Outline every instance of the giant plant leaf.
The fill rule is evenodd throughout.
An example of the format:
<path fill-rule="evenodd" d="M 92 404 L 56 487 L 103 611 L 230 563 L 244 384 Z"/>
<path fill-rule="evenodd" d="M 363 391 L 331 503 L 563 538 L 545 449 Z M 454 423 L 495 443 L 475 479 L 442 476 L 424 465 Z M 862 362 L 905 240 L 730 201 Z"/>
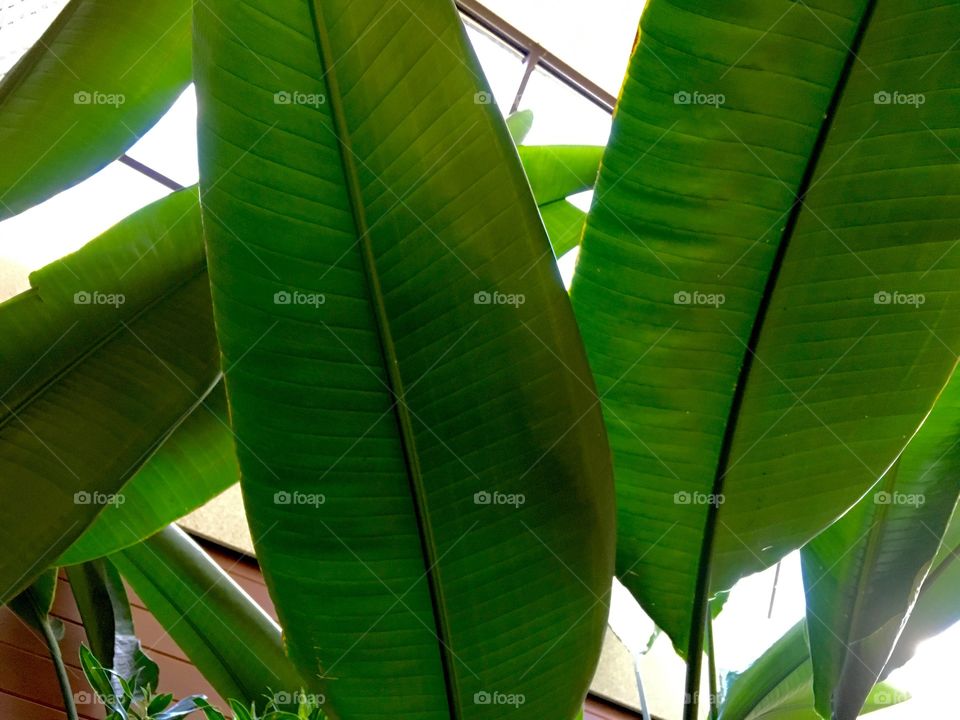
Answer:
<path fill-rule="evenodd" d="M 522 146 L 517 149 L 525 172 L 531 185 L 535 199 L 540 206 L 559 201 L 573 194 L 590 189 L 594 186 L 604 148 L 600 146 L 540 145 L 537 146 Z"/>
<path fill-rule="evenodd" d="M 58 562 L 64 565 L 79 563 L 111 554 L 145 539 L 203 504 L 240 480 L 233 439 L 230 429 L 223 386 L 219 384 L 174 431 L 122 489 L 124 504 L 108 505 L 81 537 L 63 554 Z"/>
<path fill-rule="evenodd" d="M 813 672 L 807 641 L 805 624 L 802 620 L 793 627 L 742 673 L 733 673 L 727 676 L 725 697 L 720 710 L 719 720 L 822 720 L 814 707 Z M 904 702 L 909 699 L 910 695 L 883 682 L 872 688 L 863 707 L 864 714 Z"/>
<path fill-rule="evenodd" d="M 293 661 L 324 694 L 334 717 L 456 719 L 503 717 L 505 697 L 515 719 L 575 716 L 597 660 L 604 627 L 613 553 L 612 484 L 602 422 L 575 323 L 533 200 L 505 126 L 493 106 L 473 102 L 486 87 L 452 2 L 441 0 L 407 4 L 217 0 L 199 4 L 195 21 L 201 184 L 214 308 L 251 530 Z"/>
<path fill-rule="evenodd" d="M 76 183 L 110 163 L 136 142 L 162 115 L 191 80 L 190 36 L 192 4 L 187 0 L 70 0 L 40 39 L 0 81 L 0 141 L 4 155 L 0 170 L 0 220 L 13 215 Z"/>
<path fill-rule="evenodd" d="M 896 647 L 885 666 L 881 677 L 885 678 L 894 670 L 902 666 L 912 658 L 919 643 L 942 632 L 960 621 L 960 603 L 956 602 L 960 594 L 960 515 L 955 511 L 929 573 L 925 579 L 908 620 L 899 635 Z M 898 630 L 896 617 L 884 627 L 877 631 L 878 635 L 885 638 Z M 915 532 L 922 530 L 915 527 Z"/>
<path fill-rule="evenodd" d="M 960 56 L 950 52 L 960 5 L 857 0 L 826 5 L 777 0 L 760 4 L 654 0 L 647 6 L 603 163 L 571 293 L 602 399 L 613 451 L 618 493 L 618 571 L 623 581 L 689 660 L 690 686 L 698 684 L 704 617 L 709 596 L 805 543 L 857 501 L 894 461 L 929 409 L 955 364 L 959 325 L 955 220 L 960 210 L 952 189 L 960 178 L 960 167 L 948 147 L 958 128 L 951 94 L 960 81 Z M 904 91 L 925 93 L 923 106 L 901 104 Z"/>
<path fill-rule="evenodd" d="M 263 705 L 267 696 L 283 692 L 289 698 L 303 686 L 299 675 L 284 653 L 280 630 L 265 612 L 194 542 L 179 528 L 170 526 L 154 536 L 111 557 L 133 589 L 168 633 L 222 697 Z"/>
<path fill-rule="evenodd" d="M 896 464 L 855 507 L 801 550 L 817 709 L 823 716 L 841 720 L 854 719 L 884 667 L 938 548 L 960 492 L 960 377 L 953 378 L 932 411 Z"/>
<path fill-rule="evenodd" d="M 566 200 L 568 196 L 593 188 L 597 175 L 603 148 L 598 146 L 524 146 L 517 149 L 538 205 L 556 256 L 561 256 L 579 244 L 586 214 Z"/>
<path fill-rule="evenodd" d="M 69 546 L 108 504 L 124 501 L 118 493 L 137 468 L 204 396 L 219 376 L 217 348 L 210 317 L 210 300 L 199 225 L 190 211 L 197 202 L 196 192 L 182 192 L 167 197 L 129 217 L 78 251 L 30 275 L 31 289 L 0 305 L 0 490 L 8 501 L 0 505 L 0 545 L 17 549 L 0 557 L 0 602 L 8 601 Z"/>
<path fill-rule="evenodd" d="M 580 243 L 587 214 L 568 201 L 562 200 L 541 206 L 541 215 L 556 256 L 560 257 L 574 248 Z"/>
<path fill-rule="evenodd" d="M 58 561 L 62 565 L 77 564 L 108 555 L 143 540 L 201 505 L 239 480 L 233 439 L 227 418 L 226 400 L 222 387 L 218 387 L 191 414 L 144 464 L 123 488 L 124 504 L 107 506 L 95 521 Z M 560 255 L 577 245 L 585 214 L 563 199 L 569 195 L 592 188 L 602 148 L 591 146 L 532 146 L 520 149 L 520 158 L 537 201 L 556 255 Z M 194 206 L 181 222 L 198 222 L 199 206 Z"/>

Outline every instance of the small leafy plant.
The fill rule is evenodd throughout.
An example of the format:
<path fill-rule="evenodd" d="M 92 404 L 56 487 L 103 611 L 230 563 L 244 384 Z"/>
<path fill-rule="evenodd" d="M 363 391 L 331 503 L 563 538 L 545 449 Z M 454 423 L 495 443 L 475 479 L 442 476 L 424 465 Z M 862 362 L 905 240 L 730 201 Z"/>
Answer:
<path fill-rule="evenodd" d="M 159 667 L 143 654 L 141 663 L 129 678 L 104 666 L 86 646 L 80 646 L 80 660 L 83 671 L 98 699 L 109 711 L 106 720 L 177 720 L 201 711 L 207 720 L 227 720 L 227 716 L 210 704 L 203 694 L 191 695 L 175 702 L 173 693 L 158 693 Z M 315 695 L 300 692 L 292 695 L 282 694 L 283 701 L 290 700 L 296 707 L 296 713 L 280 707 L 280 695 L 267 696 L 261 712 L 252 703 L 250 707 L 235 699 L 228 700 L 232 714 L 232 720 L 327 720 Z"/>

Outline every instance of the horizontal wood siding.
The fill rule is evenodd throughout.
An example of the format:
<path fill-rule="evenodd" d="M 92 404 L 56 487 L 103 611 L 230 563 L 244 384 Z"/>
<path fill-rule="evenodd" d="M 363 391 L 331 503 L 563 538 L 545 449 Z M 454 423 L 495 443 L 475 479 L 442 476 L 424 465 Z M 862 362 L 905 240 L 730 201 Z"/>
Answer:
<path fill-rule="evenodd" d="M 54 670 L 42 638 L 7 608 L 0 608 L 0 720 L 65 720 L 62 701 Z M 138 635 L 147 652 L 160 666 L 161 691 L 174 693 L 176 697 L 197 693 L 205 693 L 214 705 L 224 707 L 224 702 L 171 639 L 137 596 L 128 588 Z M 102 720 L 105 716 L 104 708 L 96 702 L 79 666 L 79 648 L 86 638 L 66 575 L 61 572 L 53 612 L 64 624 L 64 636 L 60 645 L 77 701 L 78 712 L 83 720 Z M 277 617 L 257 564 L 247 557 L 205 542 L 204 547 L 226 572 L 272 616 Z M 639 717 L 600 700 L 589 697 L 585 710 L 585 720 L 618 720 Z"/>

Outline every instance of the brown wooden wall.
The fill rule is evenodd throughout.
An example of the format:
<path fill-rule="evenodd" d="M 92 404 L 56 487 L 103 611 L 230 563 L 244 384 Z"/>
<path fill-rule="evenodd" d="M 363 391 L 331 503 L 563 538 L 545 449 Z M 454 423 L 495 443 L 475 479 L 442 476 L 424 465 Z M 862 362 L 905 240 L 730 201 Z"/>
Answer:
<path fill-rule="evenodd" d="M 0 720 L 65 720 L 59 687 L 43 640 L 7 608 L 0 608 Z M 161 691 L 174 693 L 176 697 L 197 693 L 206 693 L 214 705 L 223 708 L 225 704 L 148 611 L 140 599 L 130 590 L 130 597 L 138 634 L 147 652 L 160 666 Z M 78 612 L 65 575 L 61 573 L 53 614 L 63 622 L 65 631 L 61 648 L 74 691 L 79 696 L 78 711 L 83 720 L 103 720 L 104 708 L 93 701 L 93 694 L 79 667 L 79 645 L 86 640 Z M 205 548 L 233 579 L 275 618 L 275 611 L 256 563 L 250 558 L 224 550 L 215 545 L 205 544 Z M 598 698 L 588 698 L 584 720 L 620 720 L 638 717 Z"/>

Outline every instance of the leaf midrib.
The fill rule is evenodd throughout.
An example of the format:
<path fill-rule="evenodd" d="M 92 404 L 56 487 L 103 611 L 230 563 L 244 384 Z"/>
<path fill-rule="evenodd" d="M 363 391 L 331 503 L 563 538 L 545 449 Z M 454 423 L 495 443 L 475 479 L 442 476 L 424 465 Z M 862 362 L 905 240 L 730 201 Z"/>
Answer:
<path fill-rule="evenodd" d="M 337 141 L 349 199 L 360 246 L 370 298 L 373 306 L 384 366 L 387 376 L 387 387 L 393 398 L 392 406 L 397 420 L 411 494 L 435 624 L 450 718 L 456 720 L 462 717 L 455 667 L 448 648 L 451 640 L 442 586 L 439 579 L 437 546 L 430 518 L 411 418 L 405 399 L 405 391 L 375 258 L 370 240 L 370 230 L 344 108 L 326 23 L 319 0 L 312 0 L 310 7 L 314 23 L 315 38 L 327 86 L 329 102 L 334 123 L 333 135 Z"/>
<path fill-rule="evenodd" d="M 46 380 L 29 393 L 0 419 L 0 432 L 23 411 L 78 367 L 85 363 L 88 358 L 127 331 L 130 325 L 137 323 L 143 316 L 160 305 L 185 288 L 198 277 L 206 273 L 206 262 L 202 261 L 197 269 L 187 277 L 161 293 L 147 303 L 138 311 L 87 344 L 85 349 Z M 35 293 L 39 302 L 45 302 L 42 293 L 42 288 L 32 287 L 24 293 Z"/>
<path fill-rule="evenodd" d="M 870 24 L 878 0 L 867 0 L 855 34 L 849 47 L 802 176 L 774 257 L 748 339 L 725 426 L 711 493 L 716 498 L 723 494 L 725 477 L 728 471 L 734 438 L 756 351 L 782 267 L 822 153 L 859 50 Z M 690 635 L 687 646 L 688 690 L 699 688 L 699 680 L 705 623 L 719 504 L 708 504 L 691 615 Z M 688 718 L 696 709 L 696 703 L 687 703 L 684 708 L 684 717 Z M 690 679 L 696 676 L 695 685 Z"/>
<path fill-rule="evenodd" d="M 834 692 L 841 684 L 847 672 L 847 666 L 852 654 L 869 671 L 873 672 L 852 648 L 855 635 L 864 636 L 859 627 L 866 600 L 866 591 L 869 584 L 869 569 L 875 565 L 885 531 L 885 526 L 892 504 L 875 504 L 876 512 L 872 514 L 873 523 L 868 532 L 862 558 L 856 569 L 856 585 L 853 603 L 841 642 L 844 652 L 833 688 Z M 890 468 L 881 481 L 884 491 L 893 492 L 896 487 L 900 461 Z M 823 709 L 833 713 L 834 700 L 832 691 L 830 697 L 822 700 L 830 706 Z M 816 697 L 816 667 L 812 667 L 815 697 L 814 702 L 815 707 L 822 701 Z M 811 642 L 810 660 L 813 664 L 813 650 Z M 815 618 L 822 625 L 826 625 L 825 621 Z M 835 632 L 828 627 L 831 633 Z"/>

